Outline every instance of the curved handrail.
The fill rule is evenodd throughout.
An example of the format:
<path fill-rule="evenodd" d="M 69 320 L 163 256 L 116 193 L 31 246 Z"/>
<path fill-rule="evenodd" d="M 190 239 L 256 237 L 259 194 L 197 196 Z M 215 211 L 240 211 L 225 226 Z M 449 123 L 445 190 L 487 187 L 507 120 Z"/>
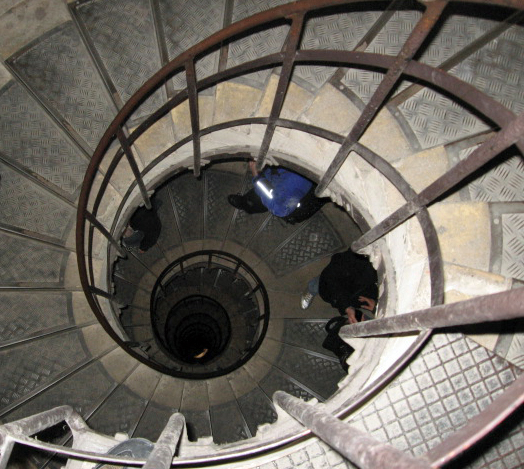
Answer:
<path fill-rule="evenodd" d="M 91 294 L 89 278 L 93 280 L 94 276 L 92 265 L 87 269 L 85 258 L 85 213 L 96 173 L 112 140 L 117 136 L 128 148 L 155 122 L 171 109 L 184 101 L 193 99 L 196 92 L 231 77 L 269 66 L 286 65 L 285 53 L 274 54 L 218 73 L 205 79 L 192 83 L 189 90 L 183 90 L 165 104 L 125 139 L 121 134 L 121 128 L 138 105 L 176 71 L 189 70 L 197 57 L 220 45 L 250 30 L 284 19 L 302 18 L 310 12 L 333 6 L 366 3 L 361 0 L 305 0 L 272 9 L 238 22 L 211 36 L 182 54 L 165 66 L 143 85 L 118 113 L 100 141 L 87 171 L 79 201 L 79 209 L 77 219 L 77 255 L 81 281 L 89 303 L 95 312 L 100 309 L 97 299 Z M 443 90 L 456 99 L 473 107 L 489 120 L 502 127 L 515 119 L 514 114 L 499 103 L 483 94 L 472 86 L 440 70 L 411 60 L 402 73 L 407 76 L 420 80 L 436 89 Z M 371 67 L 387 70 L 394 65 L 395 58 L 378 54 L 344 51 L 306 51 L 300 50 L 290 59 L 295 63 L 340 63 L 346 66 Z M 424 228 L 424 233 L 430 254 L 430 270 L 432 277 L 432 305 L 443 302 L 443 284 L 442 263 L 435 229 L 425 207 L 421 206 L 416 214 Z M 385 160 L 368 152 L 366 160 L 390 179 L 407 201 L 414 200 L 415 192 L 394 170 Z M 272 122 L 277 126 L 300 129 L 304 129 L 329 140 L 340 143 L 344 137 L 318 128 L 278 117 Z M 416 344 L 397 361 L 396 373 L 414 356 L 432 332 L 420 334 Z M 522 9 L 520 0 L 476 0 L 477 3 Z M 193 142 L 208 133 L 237 124 L 227 123 L 204 129 L 194 129 Z M 178 143 L 163 153 L 140 174 L 140 178 L 144 178 L 152 168 L 182 144 Z M 119 161 L 126 153 L 124 148 L 111 163 L 102 185 L 104 189 L 109 183 L 107 175 L 111 176 Z M 94 226 L 89 226 L 88 257 L 92 256 Z M 117 342 L 122 343 L 103 318 L 99 317 L 105 329 Z M 244 123 L 259 123 L 270 124 L 270 118 L 244 119 Z M 358 407 L 366 399 L 367 393 L 352 401 L 352 407 Z M 102 197 L 97 195 L 93 212 L 95 218 Z M 130 195 L 135 187 L 140 184 L 139 180 L 129 188 L 126 196 Z M 366 154 L 369 150 L 359 146 L 360 152 Z M 378 389 L 386 383 L 387 379 L 382 381 Z M 116 220 L 111 231 L 115 232 Z M 141 356 L 131 353 L 138 360 Z M 190 137 L 183 142 L 191 142 Z M 470 3 L 475 0 L 462 0 Z M 199 166 L 195 160 L 195 169 Z"/>
<path fill-rule="evenodd" d="M 172 277 L 183 270 L 176 271 L 177 267 L 182 266 L 184 270 L 190 269 L 193 264 L 185 265 L 193 259 L 206 258 L 205 263 L 218 268 L 229 269 L 237 275 L 246 280 L 250 287 L 257 303 L 261 303 L 259 307 L 259 324 L 253 338 L 256 339 L 238 360 L 233 364 L 217 371 L 197 372 L 199 371 L 186 372 L 179 370 L 169 370 L 168 374 L 176 377 L 190 379 L 208 379 L 226 374 L 236 369 L 244 364 L 254 355 L 261 345 L 268 329 L 270 316 L 270 307 L 268 294 L 260 278 L 252 268 L 238 257 L 223 251 L 215 250 L 203 250 L 187 254 L 179 258 L 166 267 L 158 277 L 152 290 L 150 304 L 150 311 L 152 319 L 157 307 L 158 296 L 164 285 L 168 284 Z M 232 262 L 231 266 L 226 266 L 224 262 Z"/>

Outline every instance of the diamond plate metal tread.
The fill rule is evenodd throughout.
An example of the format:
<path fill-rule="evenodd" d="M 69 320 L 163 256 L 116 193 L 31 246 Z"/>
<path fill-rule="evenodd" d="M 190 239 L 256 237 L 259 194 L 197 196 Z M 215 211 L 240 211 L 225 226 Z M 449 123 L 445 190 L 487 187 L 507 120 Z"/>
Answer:
<path fill-rule="evenodd" d="M 2 118 L 0 125 L 0 150 L 10 157 L 68 193 L 73 194 L 77 191 L 82 183 L 87 163 L 74 147 L 58 130 L 37 104 L 19 84 L 12 82 L 0 91 L 0 111 Z"/>
<path fill-rule="evenodd" d="M 107 395 L 115 382 L 109 377 L 104 368 L 99 362 L 95 362 L 52 387 L 9 414 L 7 420 L 11 421 L 35 414 L 64 404 L 71 405 L 81 416 L 85 416 L 88 412 L 92 410 L 93 406 Z"/>
<path fill-rule="evenodd" d="M 501 274 L 510 277 L 516 278 L 524 281 L 524 213 L 502 214 L 502 227 L 503 233 Z"/>
<path fill-rule="evenodd" d="M 368 52 L 397 56 L 406 41 L 411 33 L 414 27 L 420 19 L 422 15 L 421 11 L 411 10 L 398 10 L 393 14 L 391 18 L 372 41 L 365 51 Z"/>
<path fill-rule="evenodd" d="M 197 439 L 207 437 L 212 435 L 212 431 L 210 419 L 209 411 L 195 411 L 181 410 L 186 420 L 186 427 L 188 436 L 191 441 L 196 441 Z"/>
<path fill-rule="evenodd" d="M 212 406 L 210 408 L 210 419 L 214 443 L 221 444 L 231 443 L 249 438 L 250 436 L 246 430 L 246 424 L 237 403 L 235 401 L 231 401 L 224 404 Z"/>
<path fill-rule="evenodd" d="M 20 72 L 31 88 L 52 104 L 94 150 L 105 130 L 115 115 L 115 111 L 104 88 L 103 84 L 86 51 L 77 32 L 72 23 L 68 22 L 55 29 L 52 33 L 43 38 L 19 55 L 10 59 L 12 66 Z"/>
<path fill-rule="evenodd" d="M 520 155 L 515 155 L 499 164 L 468 184 L 469 193 L 472 200 L 484 202 L 509 202 L 522 201 L 524 198 L 524 161 Z M 461 160 L 466 158 L 476 148 L 470 148 L 460 152 L 459 157 Z"/>
<path fill-rule="evenodd" d="M 399 106 L 399 110 L 407 120 L 423 149 L 452 142 L 484 131 L 489 128 L 478 118 L 451 100 L 429 89 L 425 89 L 403 103 Z"/>
<path fill-rule="evenodd" d="M 149 441 L 156 442 L 172 414 L 177 410 L 161 406 L 150 401 L 133 435 L 135 438 L 139 437 L 148 439 Z"/>
<path fill-rule="evenodd" d="M 202 180 L 197 179 L 191 174 L 185 174 L 177 178 L 169 184 L 171 191 L 174 207 L 176 208 L 178 223 L 182 238 L 185 241 L 196 239 L 202 239 L 203 235 L 203 185 Z M 200 208 L 194 211 L 195 207 Z"/>
<path fill-rule="evenodd" d="M 162 250 L 158 243 L 143 253 L 139 253 L 138 256 L 141 262 L 145 264 L 152 272 L 156 272 L 160 273 L 167 265 L 167 261 Z M 164 230 L 164 227 L 161 228 Z"/>
<path fill-rule="evenodd" d="M 337 359 L 330 360 L 314 353 L 284 344 L 276 364 L 276 366 L 301 383 L 306 383 L 309 389 L 326 399 L 333 395 L 338 389 L 337 383 L 347 375 L 343 370 Z"/>
<path fill-rule="evenodd" d="M 118 303 L 122 305 L 132 305 L 136 294 L 138 289 L 137 286 L 126 281 L 119 277 L 114 276 L 113 280 L 114 284 L 114 292 L 115 298 Z"/>
<path fill-rule="evenodd" d="M 362 38 L 380 16 L 380 12 L 344 12 L 320 17 L 314 17 L 307 20 L 301 42 L 301 49 L 320 49 L 353 50 Z M 316 89 L 322 87 L 337 69 L 333 67 L 319 66 L 301 66 L 296 66 L 296 74 Z M 362 76 L 363 80 L 367 76 L 363 72 Z M 364 83 L 357 85 L 364 87 Z"/>
<path fill-rule="evenodd" d="M 293 238 L 269 257 L 268 263 L 274 272 L 278 275 L 282 275 L 292 270 L 298 269 L 308 263 L 335 253 L 345 247 L 344 243 L 326 216 L 322 212 L 318 212 Z"/>
<path fill-rule="evenodd" d="M 232 193 L 236 193 L 240 190 L 242 183 L 242 176 L 222 171 L 211 171 L 205 173 L 206 192 L 205 211 L 205 238 L 224 239 L 226 235 L 235 209 L 227 202 L 227 196 Z"/>
<path fill-rule="evenodd" d="M 15 402 L 39 386 L 53 381 L 59 373 L 64 372 L 88 357 L 82 345 L 82 334 L 78 331 L 72 331 L 61 335 L 43 339 L 0 352 L 0 361 L 3 365 L 0 369 L 0 381 L 2 385 L 0 392 L 0 405 L 4 407 Z"/>
<path fill-rule="evenodd" d="M 244 244 L 249 241 L 255 232 L 268 217 L 267 213 L 249 215 L 245 211 L 237 210 L 234 215 L 234 219 L 227 237 L 241 244 Z"/>
<path fill-rule="evenodd" d="M 254 388 L 254 389 L 237 399 L 239 405 L 246 422 L 252 435 L 256 435 L 258 426 L 267 423 L 274 423 L 277 419 L 277 415 L 275 410 L 271 401 L 262 390 L 258 388 Z"/>
<path fill-rule="evenodd" d="M 19 173 L 0 163 L 0 168 L 2 179 L 0 185 L 0 197 L 2 201 L 0 205 L 0 218 L 3 223 L 19 228 L 41 234 L 50 236 L 59 240 L 64 239 L 68 234 L 69 225 L 73 220 L 75 213 L 74 208 L 64 202 L 38 186 Z"/>
<path fill-rule="evenodd" d="M 130 433 L 139 420 L 147 404 L 146 400 L 136 395 L 124 384 L 119 386 L 87 422 L 90 428 L 100 433 L 108 435 L 113 435 L 118 432 Z"/>
<path fill-rule="evenodd" d="M 283 326 L 284 334 L 282 340 L 285 344 L 293 345 L 336 358 L 334 354 L 321 346 L 327 334 L 324 327 L 328 320 L 326 319 L 317 320 L 299 319 L 283 319 Z M 337 313 L 333 310 L 334 315 Z"/>
<path fill-rule="evenodd" d="M 121 98 L 125 102 L 137 91 L 139 87 L 159 69 L 161 65 L 149 0 L 99 0 L 82 4 L 77 7 L 78 15 L 85 24 L 96 48 Z M 164 101 L 163 91 L 159 90 L 154 94 L 134 113 L 133 118 L 139 118 L 149 114 L 160 107 Z"/>
<path fill-rule="evenodd" d="M 295 468 L 304 469 L 319 469 L 323 468 L 344 469 L 357 469 L 355 466 L 345 459 L 338 453 L 321 441 L 316 441 L 304 447 L 298 448 L 295 447 L 290 454 L 273 460 L 260 466 L 249 466 L 255 469 L 291 469 Z"/>
<path fill-rule="evenodd" d="M 223 27 L 225 4 L 225 0 L 216 0 L 212 2 L 204 2 L 197 0 L 159 0 L 163 30 L 165 34 L 169 59 L 173 59 L 191 47 L 219 30 Z M 195 67 L 198 80 L 215 73 L 218 69 L 218 52 L 214 52 L 198 60 Z M 173 82 L 175 89 L 181 89 L 186 88 L 185 73 L 174 77 Z"/>
<path fill-rule="evenodd" d="M 69 254 L 68 252 L 43 246 L 42 244 L 25 239 L 16 237 L 12 237 L 5 234 L 0 234 L 0 272 L 1 284 L 5 286 L 19 283 L 36 284 L 42 283 L 55 284 L 63 282 L 63 270 Z"/>
<path fill-rule="evenodd" d="M 126 259 L 121 258 L 115 263 L 114 272 L 127 281 L 138 285 L 143 276 L 149 271 L 144 266 L 136 257 L 132 255 L 128 255 Z M 137 256 L 142 256 L 142 254 L 137 254 Z"/>
<path fill-rule="evenodd" d="M 522 73 L 524 66 L 524 58 L 520 50 L 524 44 L 524 33 L 521 27 L 514 26 L 451 70 L 451 74 L 471 84 L 481 91 L 499 102 L 517 114 L 524 112 L 524 80 Z"/>
<path fill-rule="evenodd" d="M 433 37 L 431 42 L 425 50 L 423 51 L 418 60 L 429 65 L 436 67 L 454 55 L 458 53 L 467 46 L 499 24 L 498 21 L 484 19 L 480 17 L 474 17 L 457 14 L 452 14 L 446 17 L 442 25 Z"/>
<path fill-rule="evenodd" d="M 272 367 L 271 371 L 263 378 L 259 385 L 266 395 L 270 397 L 278 390 L 282 390 L 296 397 L 307 401 L 315 397 L 310 392 L 291 380 L 290 377 L 285 374 L 281 371 L 274 367 Z"/>
<path fill-rule="evenodd" d="M 521 370 L 459 333 L 434 334 L 420 354 L 373 402 L 362 410 L 350 423 L 362 429 L 381 441 L 387 441 L 401 450 L 420 456 L 451 435 L 486 407 L 514 381 Z M 524 458 L 524 433 L 521 428 L 518 437 L 520 454 L 516 451 L 507 457 Z M 497 450 L 507 454 L 507 442 L 502 442 Z M 487 467 L 475 464 L 471 467 Z M 502 465 L 497 467 L 515 467 Z"/>
<path fill-rule="evenodd" d="M 0 292 L 0 303 L 2 307 L 0 311 L 0 344 L 10 341 L 22 339 L 30 336 L 35 333 L 54 327 L 66 327 L 74 324 L 71 309 L 71 294 L 66 292 L 43 292 L 36 294 L 28 292 Z"/>
<path fill-rule="evenodd" d="M 179 231 L 176 220 L 168 188 L 165 186 L 155 192 L 155 198 L 161 202 L 161 206 L 157 209 L 157 213 L 162 223 L 162 229 L 157 244 L 165 251 L 182 244 Z"/>
<path fill-rule="evenodd" d="M 228 61 L 228 67 L 247 62 L 263 55 L 280 52 L 290 27 L 286 26 L 277 26 L 231 42 L 229 46 Z M 240 2 L 236 1 L 234 5 L 232 17 L 232 22 L 236 22 L 254 14 L 271 9 L 271 8 L 290 3 L 290 0 L 249 0 Z M 255 72 L 245 76 L 248 79 L 255 85 L 262 86 L 267 80 L 272 71 L 269 70 L 265 71 Z"/>
<path fill-rule="evenodd" d="M 351 69 L 346 73 L 342 79 L 342 83 L 357 95 L 361 99 L 364 104 L 367 104 L 378 87 L 384 77 L 383 73 L 374 72 L 365 70 Z"/>
<path fill-rule="evenodd" d="M 250 249 L 263 258 L 267 256 L 282 243 L 295 234 L 301 225 L 292 225 L 287 223 L 283 220 L 275 216 L 269 215 L 269 220 L 266 224 L 265 222 L 262 230 L 258 232 L 254 238 L 250 243 Z M 254 215 L 247 215 L 252 217 Z"/>

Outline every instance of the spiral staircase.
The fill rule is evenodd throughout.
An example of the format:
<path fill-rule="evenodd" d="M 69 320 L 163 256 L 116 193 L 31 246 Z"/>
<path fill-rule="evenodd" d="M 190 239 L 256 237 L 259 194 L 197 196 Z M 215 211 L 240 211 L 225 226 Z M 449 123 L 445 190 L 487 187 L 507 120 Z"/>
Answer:
<path fill-rule="evenodd" d="M 272 395 L 277 389 L 309 401 L 315 399 L 373 437 L 416 457 L 426 455 L 483 411 L 517 379 L 524 364 L 523 319 L 463 327 L 348 340 L 355 350 L 346 376 L 336 357 L 322 348 L 323 326 L 336 312 L 317 298 L 309 310 L 301 310 L 298 302 L 308 280 L 319 273 L 334 253 L 356 245 L 372 258 L 380 279 L 379 317 L 387 317 L 521 287 L 524 280 L 524 166 L 518 136 L 497 147 L 493 139 L 518 130 L 524 105 L 523 19 L 521 2 L 441 2 L 243 1 L 93 0 L 85 1 L 35 0 L 5 3 L 0 11 L 0 190 L 1 422 L 10 422 L 62 405 L 71 405 L 98 437 L 91 450 L 105 453 L 121 441 L 156 441 L 174 411 L 185 416 L 186 429 L 173 463 L 238 467 L 354 467 L 273 404 Z M 218 328 L 244 331 L 230 340 L 223 363 L 210 361 L 206 369 L 181 365 L 154 332 L 151 296 L 166 270 L 197 252 L 193 265 L 162 286 L 157 319 L 165 331 L 167 309 L 195 294 L 240 307 Z M 292 226 L 268 214 L 247 215 L 227 204 L 227 194 L 247 191 L 251 184 L 246 162 L 250 157 L 266 164 L 286 166 L 315 181 L 332 202 L 307 221 Z M 478 445 L 455 460 L 449 467 L 515 468 L 524 466 L 522 410 L 518 410 Z M 142 254 L 124 253 L 119 240 L 134 210 L 158 199 L 162 231 L 156 246 Z M 13 467 L 63 467 L 65 459 L 16 444 L 9 463 Z M 264 288 L 251 289 L 241 282 L 237 262 L 213 259 L 210 253 L 226 253 L 246 265 Z M 445 190 L 426 200 L 416 197 L 457 168 L 469 168 Z M 70 446 L 73 438 L 63 425 L 39 434 L 39 440 Z M 261 341 L 230 371 L 228 355 L 255 336 Z M 477 170 L 467 164 L 487 147 L 494 157 Z M 259 336 L 250 310 L 253 304 L 267 323 Z M 393 212 L 402 214 L 389 229 L 369 239 Z"/>

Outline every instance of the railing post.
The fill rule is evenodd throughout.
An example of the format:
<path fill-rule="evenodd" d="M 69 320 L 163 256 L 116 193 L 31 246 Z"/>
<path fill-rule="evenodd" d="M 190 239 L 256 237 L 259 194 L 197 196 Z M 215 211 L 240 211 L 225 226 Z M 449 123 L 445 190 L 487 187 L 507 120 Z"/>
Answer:
<path fill-rule="evenodd" d="M 113 245 L 119 254 L 123 259 L 127 258 L 127 254 L 109 232 L 95 216 L 86 210 L 85 213 L 85 217 L 92 225 L 96 227 L 101 234 Z"/>
<path fill-rule="evenodd" d="M 324 411 L 324 404 L 311 405 L 282 391 L 276 391 L 273 396 L 274 402 L 325 442 L 361 469 L 393 468 L 398 469 L 430 469 L 428 460 L 414 458 L 389 445 L 379 442 L 367 434 L 349 425 Z"/>
<path fill-rule="evenodd" d="M 280 115 L 293 70 L 294 60 L 300 39 L 304 21 L 304 13 L 292 16 L 292 23 L 285 45 L 285 54 L 279 80 L 276 91 L 269 119 L 257 159 L 257 168 L 260 170 L 264 166 L 267 154 L 276 126 L 276 121 Z"/>
<path fill-rule="evenodd" d="M 196 178 L 200 176 L 201 159 L 200 136 L 199 107 L 198 104 L 198 95 L 196 81 L 196 72 L 194 63 L 194 59 L 190 59 L 185 66 L 188 91 L 188 96 L 192 133 L 194 157 L 194 166 L 193 171 Z"/>
<path fill-rule="evenodd" d="M 167 469 L 171 466 L 171 462 L 184 427 L 185 423 L 185 419 L 183 415 L 179 413 L 175 413 L 170 418 L 166 426 L 162 432 L 155 445 L 153 450 L 149 456 L 146 463 L 143 467 L 143 469 Z"/>
<path fill-rule="evenodd" d="M 441 305 L 426 309 L 391 317 L 362 322 L 341 327 L 340 335 L 342 338 L 361 337 L 418 331 L 437 328 L 513 319 L 524 316 L 524 287 L 512 290 L 506 291 L 446 305 Z"/>
<path fill-rule="evenodd" d="M 150 210 L 152 207 L 149 196 L 142 178 L 132 150 L 122 128 L 119 127 L 116 134 L 119 141 L 125 154 L 136 180 L 144 203 L 146 208 Z"/>
<path fill-rule="evenodd" d="M 519 141 L 524 133 L 524 113 L 521 113 L 511 121 L 494 136 L 486 141 L 465 159 L 461 161 L 423 190 L 411 201 L 407 203 L 352 243 L 352 249 L 357 252 L 383 236 L 415 214 L 422 206 L 426 206 L 433 202 L 439 197 L 456 186 L 460 182 L 480 168 L 509 147 Z"/>
<path fill-rule="evenodd" d="M 421 46 L 441 16 L 444 9 L 447 5 L 447 1 L 435 1 L 426 3 L 427 8 L 422 17 L 414 28 L 395 61 L 383 79 L 338 151 L 316 189 L 316 193 L 319 197 L 325 190 L 337 173 L 358 141 L 381 108 L 383 103 L 394 87 L 405 68 Z"/>

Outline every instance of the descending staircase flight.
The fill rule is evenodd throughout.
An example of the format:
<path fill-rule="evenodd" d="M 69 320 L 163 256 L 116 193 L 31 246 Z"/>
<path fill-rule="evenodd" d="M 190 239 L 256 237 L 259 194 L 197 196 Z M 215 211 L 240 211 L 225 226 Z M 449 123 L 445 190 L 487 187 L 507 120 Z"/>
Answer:
<path fill-rule="evenodd" d="M 299 9 L 314 6 L 314 1 L 82 0 L 71 2 L 37 0 L 0 7 L 0 238 L 0 381 L 0 417 L 4 424 L 60 405 L 70 405 L 95 432 L 120 439 L 145 438 L 155 443 L 174 411 L 184 414 L 187 429 L 177 458 L 204 462 L 246 453 L 252 458 L 237 464 L 252 468 L 267 462 L 280 466 L 351 467 L 350 463 L 314 437 L 256 459 L 282 436 L 297 439 L 303 428 L 278 414 L 271 397 L 276 390 L 325 403 L 330 411 L 351 413 L 349 421 L 372 436 L 416 457 L 424 455 L 470 421 L 518 378 L 524 363 L 522 319 L 477 327 L 352 340 L 355 350 L 347 377 L 334 356 L 321 347 L 324 322 L 337 313 L 319 299 L 305 312 L 298 303 L 307 281 L 322 270 L 332 254 L 345 249 L 458 164 L 468 168 L 468 158 L 490 139 L 509 134 L 524 109 L 522 5 L 518 2 L 453 2 L 439 11 L 444 2 L 317 2 L 331 7 L 301 16 Z M 379 316 L 388 316 L 520 287 L 524 281 L 524 167 L 519 139 L 508 136 L 493 160 L 442 195 L 412 208 L 416 215 L 366 248 L 380 274 Z M 227 252 L 251 268 L 267 290 L 269 316 L 266 336 L 246 362 L 233 371 L 219 375 L 227 360 L 205 369 L 214 375 L 192 380 L 190 367 L 162 371 L 172 365 L 167 337 L 159 346 L 151 326 L 151 293 L 162 271 L 179 259 L 200 251 Z M 227 195 L 249 189 L 248 158 L 287 166 L 314 180 L 334 200 L 308 221 L 292 226 L 268 214 L 246 215 L 227 204 Z M 188 292 L 230 291 L 229 302 L 243 305 L 229 321 L 246 334 L 230 339 L 236 350 L 257 335 L 249 307 L 264 300 L 238 286 L 230 269 L 197 267 L 173 279 L 159 301 L 173 307 L 183 287 Z M 134 109 L 116 137 L 103 135 L 125 105 L 158 70 L 200 42 L 203 51 L 212 44 L 210 36 L 259 12 L 280 19 L 244 32 L 234 26 L 206 53 L 198 54 L 194 69 L 185 62 Z M 524 437 L 520 410 L 473 453 L 462 455 L 455 467 L 520 467 Z M 162 233 L 156 245 L 144 254 L 121 256 L 96 223 L 117 243 L 132 212 L 151 197 L 161 200 Z M 26 467 L 62 467 L 64 461 L 16 446 L 10 463 Z M 77 264 L 85 248 L 88 277 L 98 289 L 87 292 L 101 314 L 95 317 L 85 295 Z M 78 208 L 87 217 L 84 243 L 75 244 L 75 217 Z M 396 57 L 405 72 L 391 92 L 385 89 L 390 78 Z M 61 428 L 40 437 L 70 446 L 69 434 Z M 110 147 L 100 166 L 89 167 L 100 141 Z M 330 164 L 342 147 L 350 154 L 338 170 Z M 218 311 L 212 316 L 221 332 L 229 327 Z M 413 47 L 414 61 L 401 62 L 405 47 Z M 83 180 L 93 182 L 93 192 L 81 192 Z M 249 61 L 270 57 L 250 68 Z M 385 102 L 374 105 L 383 89 Z M 134 169 L 145 184 L 141 192 Z M 156 318 L 164 329 L 168 318 Z M 114 155 L 124 157 L 112 167 Z"/>

